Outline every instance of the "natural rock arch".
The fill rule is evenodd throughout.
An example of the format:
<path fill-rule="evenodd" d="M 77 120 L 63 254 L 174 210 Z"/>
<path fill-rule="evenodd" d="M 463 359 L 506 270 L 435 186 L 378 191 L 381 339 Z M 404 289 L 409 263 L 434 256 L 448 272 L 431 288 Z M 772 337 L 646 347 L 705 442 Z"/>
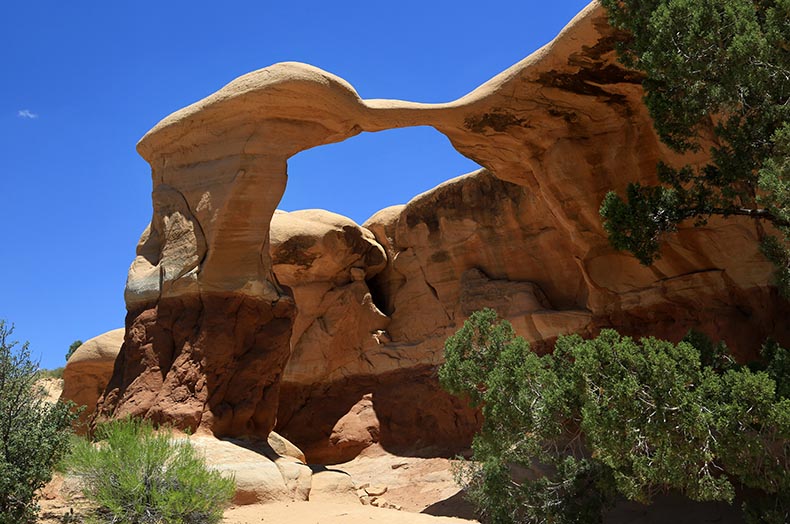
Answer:
<path fill-rule="evenodd" d="M 289 358 L 295 307 L 290 295 L 273 276 L 268 227 L 285 188 L 287 159 L 306 148 L 344 140 L 361 132 L 429 124 L 447 136 L 457 150 L 487 169 L 442 185 L 399 209 L 383 211 L 366 224 L 389 256 L 381 285 L 392 302 L 391 330 L 399 326 L 405 358 L 399 369 L 429 369 L 441 361 L 441 341 L 458 323 L 467 307 L 495 302 L 514 289 L 531 297 L 531 309 L 514 308 L 512 314 L 534 338 L 548 339 L 570 328 L 588 332 L 604 325 L 674 337 L 691 325 L 706 327 L 745 353 L 761 335 L 787 336 L 787 326 L 776 326 L 786 307 L 766 285 L 770 269 L 757 250 L 753 225 L 747 221 L 712 222 L 706 231 L 683 231 L 669 243 L 662 259 L 648 269 L 609 247 L 598 217 L 598 206 L 606 189 L 622 190 L 630 180 L 654 181 L 656 162 L 704 162 L 704 156 L 678 158 L 659 143 L 642 103 L 641 76 L 618 65 L 613 47 L 618 35 L 608 26 L 603 9 L 594 2 L 578 15 L 554 41 L 461 99 L 445 104 L 422 104 L 392 100 L 361 100 L 348 82 L 314 67 L 295 63 L 278 64 L 240 77 L 212 95 L 164 119 L 139 141 L 138 150 L 152 167 L 154 217 L 139 246 L 126 286 L 127 315 L 125 342 L 99 409 L 99 417 L 133 414 L 225 435 L 267 435 L 275 425 L 281 377 Z M 504 204 L 514 217 L 504 222 L 486 216 L 484 207 Z M 426 301 L 414 300 L 404 291 L 416 286 Z M 408 333 L 409 315 L 422 327 Z"/>

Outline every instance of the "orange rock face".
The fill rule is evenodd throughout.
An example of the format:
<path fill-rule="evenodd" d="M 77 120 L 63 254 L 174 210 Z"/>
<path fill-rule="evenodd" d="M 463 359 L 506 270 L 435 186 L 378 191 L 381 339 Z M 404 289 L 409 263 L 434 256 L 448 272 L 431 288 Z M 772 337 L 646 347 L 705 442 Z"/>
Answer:
<path fill-rule="evenodd" d="M 327 462 L 344 460 L 371 441 L 393 449 L 429 447 L 446 452 L 467 445 L 480 416 L 440 390 L 434 370 L 442 361 L 443 342 L 476 308 L 493 307 L 542 351 L 561 333 L 593 334 L 606 325 L 628 333 L 678 339 L 692 326 L 727 342 L 740 357 L 751 357 L 765 336 L 790 341 L 789 308 L 769 285 L 771 266 L 758 252 L 758 225 L 748 220 L 711 221 L 705 229 L 686 228 L 669 238 L 661 259 L 648 268 L 609 246 L 597 211 L 607 190 L 622 191 L 631 181 L 655 182 L 657 161 L 675 164 L 705 162 L 704 153 L 679 158 L 659 142 L 642 99 L 641 76 L 618 65 L 613 47 L 620 36 L 607 24 L 604 10 L 594 2 L 574 19 L 554 41 L 461 99 L 445 104 L 421 104 L 391 100 L 361 100 L 349 84 L 330 74 L 304 64 L 278 64 L 240 77 L 215 94 L 166 118 L 142 139 L 137 149 L 152 166 L 154 211 L 150 228 L 144 233 L 125 288 L 128 313 L 124 346 L 101 404 L 101 417 L 130 413 L 226 435 L 267 434 L 274 426 L 310 456 Z M 274 213 L 286 185 L 286 159 L 304 149 L 346 139 L 360 132 L 429 124 L 445 134 L 459 151 L 485 168 L 449 181 L 405 204 L 382 210 L 361 226 L 326 211 Z"/>

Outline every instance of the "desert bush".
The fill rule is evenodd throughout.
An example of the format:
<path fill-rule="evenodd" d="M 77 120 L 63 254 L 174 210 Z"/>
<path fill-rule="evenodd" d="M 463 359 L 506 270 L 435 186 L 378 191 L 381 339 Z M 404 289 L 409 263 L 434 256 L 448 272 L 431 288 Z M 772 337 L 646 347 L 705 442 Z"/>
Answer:
<path fill-rule="evenodd" d="M 51 404 L 45 401 L 43 391 L 37 391 L 38 365 L 30 359 L 29 347 L 27 343 L 20 346 L 9 339 L 14 329 L 0 319 L 0 524 L 15 524 L 35 522 L 37 513 L 36 492 L 51 479 L 53 468 L 68 451 L 71 423 L 74 417 L 67 404 L 61 403 Z"/>
<path fill-rule="evenodd" d="M 146 524 L 207 524 L 219 522 L 227 505 L 236 490 L 233 478 L 225 478 L 218 472 L 207 468 L 203 459 L 187 440 L 174 440 L 171 432 L 163 428 L 156 432 L 150 422 L 127 419 L 108 423 L 99 427 L 95 433 L 96 443 L 85 440 L 75 448 L 68 462 L 68 470 L 83 481 L 84 493 L 89 500 L 96 504 L 95 521 L 105 523 Z"/>
<path fill-rule="evenodd" d="M 81 340 L 75 340 L 75 341 L 71 343 L 69 347 L 65 356 L 65 360 L 68 361 L 74 353 L 83 343 Z"/>
<path fill-rule="evenodd" d="M 42 369 L 38 370 L 38 378 L 45 379 L 62 379 L 63 377 L 64 367 L 60 367 L 52 369 Z"/>
<path fill-rule="evenodd" d="M 466 396 L 483 411 L 484 425 L 473 441 L 473 461 L 462 463 L 457 475 L 486 521 L 494 523 L 530 522 L 581 523 L 601 522 L 606 510 L 619 496 L 649 504 L 656 495 L 672 490 L 698 501 L 733 501 L 737 486 L 747 487 L 766 496 L 753 499 L 745 514 L 749 522 L 778 524 L 790 521 L 790 399 L 785 396 L 790 378 L 790 353 L 775 344 L 767 344 L 762 364 L 742 367 L 726 357 L 726 347 L 694 334 L 677 344 L 649 337 L 637 341 L 606 329 L 595 339 L 585 340 L 577 335 L 559 337 L 552 355 L 537 356 L 506 321 L 498 322 L 494 310 L 476 312 L 445 344 L 446 363 L 440 369 L 441 384 L 452 393 Z"/>

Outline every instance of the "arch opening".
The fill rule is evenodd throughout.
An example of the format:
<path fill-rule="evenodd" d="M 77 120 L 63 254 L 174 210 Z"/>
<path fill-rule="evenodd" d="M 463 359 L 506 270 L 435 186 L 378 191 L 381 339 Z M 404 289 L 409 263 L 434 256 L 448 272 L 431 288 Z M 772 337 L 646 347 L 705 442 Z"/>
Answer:
<path fill-rule="evenodd" d="M 431 127 L 420 126 L 387 130 L 374 133 L 365 132 L 342 142 L 320 146 L 299 153 L 288 160 L 288 185 L 278 208 L 287 211 L 306 209 L 324 209 L 347 217 L 361 224 L 376 212 L 392 205 L 405 204 L 414 197 L 453 177 L 479 169 L 479 165 L 456 151 L 445 136 Z"/>
<path fill-rule="evenodd" d="M 291 288 L 298 311 L 291 340 L 292 354 L 282 376 L 276 431 L 296 444 L 312 463 L 332 464 L 349 460 L 372 443 L 408 454 L 413 452 L 407 447 L 419 441 L 423 447 L 441 441 L 450 455 L 467 445 L 477 423 L 474 413 L 467 413 L 431 381 L 433 368 L 423 365 L 403 371 L 392 367 L 395 344 L 403 343 L 390 334 L 393 311 L 390 286 L 377 280 L 389 274 L 372 248 L 345 229 L 356 229 L 320 211 L 310 211 L 272 220 L 274 271 Z M 402 204 L 452 178 L 480 169 L 479 165 L 455 151 L 446 136 L 431 127 L 409 127 L 357 135 L 345 141 L 304 150 L 288 160 L 288 183 L 278 209 L 289 212 L 318 209 L 341 215 L 361 226 L 375 213 L 390 206 Z M 457 435 L 422 435 L 422 425 L 408 421 L 414 429 L 402 435 L 403 417 L 420 418 L 424 411 L 405 409 L 402 400 L 407 390 L 430 396 L 438 414 L 462 412 L 469 430 Z M 333 441 L 335 430 L 343 432 L 346 423 L 361 429 L 341 443 Z M 301 225 L 290 228 L 282 220 L 320 221 L 323 217 L 334 223 L 326 225 Z M 300 249 L 303 256 L 292 255 Z"/>

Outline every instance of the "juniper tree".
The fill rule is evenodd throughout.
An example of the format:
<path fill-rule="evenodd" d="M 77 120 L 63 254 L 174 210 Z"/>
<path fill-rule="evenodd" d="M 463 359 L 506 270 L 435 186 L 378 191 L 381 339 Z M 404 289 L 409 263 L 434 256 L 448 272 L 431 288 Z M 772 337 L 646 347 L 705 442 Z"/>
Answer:
<path fill-rule="evenodd" d="M 38 364 L 31 360 L 28 344 L 19 345 L 9 339 L 13 330 L 0 319 L 0 524 L 18 524 L 36 521 L 37 506 L 35 493 L 51 479 L 53 468 L 68 452 L 71 423 L 76 416 L 67 404 L 60 402 L 54 404 L 47 402 L 36 384 L 38 376 Z"/>
<path fill-rule="evenodd" d="M 460 465 L 457 476 L 487 523 L 500 524 L 524 523 L 599 524 L 617 496 L 650 504 L 658 494 L 674 491 L 697 501 L 733 501 L 737 486 L 755 490 L 744 512 L 750 524 L 784 524 L 790 520 L 790 352 L 775 343 L 766 343 L 762 361 L 748 366 L 735 364 L 723 344 L 714 344 L 694 332 L 677 344 L 649 337 L 636 340 L 607 329 L 590 341 L 575 335 L 559 337 L 552 355 L 537 356 L 506 321 L 499 321 L 494 310 L 477 311 L 445 345 L 445 362 L 438 373 L 442 386 L 450 392 L 465 397 L 482 410 L 485 422 L 473 441 L 473 460 Z"/>
<path fill-rule="evenodd" d="M 650 264 L 659 256 L 661 237 L 688 219 L 701 226 L 712 216 L 747 216 L 776 228 L 776 235 L 769 229 L 763 233 L 762 251 L 777 266 L 776 281 L 784 294 L 790 295 L 790 0 L 602 0 L 613 25 L 631 35 L 618 46 L 620 59 L 625 65 L 645 72 L 644 99 L 660 139 L 676 152 L 696 151 L 709 146 L 711 160 L 707 165 L 674 168 L 662 163 L 657 166 L 659 186 L 629 185 L 624 199 L 610 191 L 600 208 L 605 228 L 614 247 L 632 252 L 643 264 Z M 703 142 L 702 136 L 712 130 L 714 139 Z"/>

